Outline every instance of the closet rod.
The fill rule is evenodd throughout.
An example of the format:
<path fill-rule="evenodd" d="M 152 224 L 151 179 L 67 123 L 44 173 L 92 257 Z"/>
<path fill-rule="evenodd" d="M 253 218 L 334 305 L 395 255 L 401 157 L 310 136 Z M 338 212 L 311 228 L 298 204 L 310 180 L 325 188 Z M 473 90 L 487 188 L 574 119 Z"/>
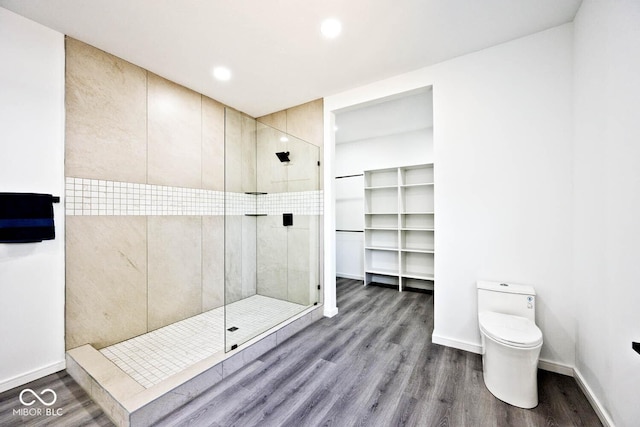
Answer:
<path fill-rule="evenodd" d="M 340 179 L 354 177 L 363 176 L 363 174 L 357 174 L 356 175 L 352 175 L 338 176 L 334 178 L 336 179 Z"/>
<path fill-rule="evenodd" d="M 336 232 L 344 232 L 361 233 L 365 231 L 361 230 L 343 230 L 337 229 Z"/>

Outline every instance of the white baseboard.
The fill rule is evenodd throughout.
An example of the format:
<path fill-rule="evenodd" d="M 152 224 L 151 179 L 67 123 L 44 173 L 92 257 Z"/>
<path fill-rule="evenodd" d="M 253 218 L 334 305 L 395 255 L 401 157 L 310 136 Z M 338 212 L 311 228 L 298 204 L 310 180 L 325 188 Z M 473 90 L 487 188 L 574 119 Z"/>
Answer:
<path fill-rule="evenodd" d="M 574 377 L 574 368 L 570 366 L 555 362 L 543 359 L 539 359 L 538 364 L 538 368 L 547 371 L 556 373 L 567 376 Z"/>
<path fill-rule="evenodd" d="M 482 346 L 479 344 L 453 339 L 441 336 L 433 332 L 432 337 L 432 343 L 438 344 L 467 351 L 478 354 L 482 354 Z"/>
<path fill-rule="evenodd" d="M 606 410 L 587 383 L 582 375 L 578 369 L 574 367 L 574 377 L 578 385 L 587 398 L 600 420 L 605 427 L 614 427 L 613 421 Z"/>
<path fill-rule="evenodd" d="M 358 280 L 364 280 L 364 277 L 360 275 L 355 275 L 344 273 L 336 273 L 336 277 L 341 278 L 351 279 Z"/>
<path fill-rule="evenodd" d="M 63 360 L 52 364 L 9 379 L 0 381 L 0 393 L 28 383 L 43 377 L 60 371 L 66 369 L 66 363 L 64 359 Z"/>
<path fill-rule="evenodd" d="M 329 318 L 333 317 L 338 314 L 338 307 L 329 307 L 325 305 L 323 313 L 325 317 L 329 317 Z"/>

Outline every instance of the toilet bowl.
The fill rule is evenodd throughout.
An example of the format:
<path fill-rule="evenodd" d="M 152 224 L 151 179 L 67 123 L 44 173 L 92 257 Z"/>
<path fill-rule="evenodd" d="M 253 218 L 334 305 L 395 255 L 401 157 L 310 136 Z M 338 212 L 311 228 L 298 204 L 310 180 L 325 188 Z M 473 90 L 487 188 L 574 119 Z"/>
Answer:
<path fill-rule="evenodd" d="M 537 372 L 538 359 L 543 341 L 542 333 L 535 323 L 535 291 L 531 286 L 516 285 L 492 282 L 478 282 L 478 318 L 482 342 L 483 373 L 485 385 L 494 396 L 511 405 L 528 409 L 538 405 Z"/>

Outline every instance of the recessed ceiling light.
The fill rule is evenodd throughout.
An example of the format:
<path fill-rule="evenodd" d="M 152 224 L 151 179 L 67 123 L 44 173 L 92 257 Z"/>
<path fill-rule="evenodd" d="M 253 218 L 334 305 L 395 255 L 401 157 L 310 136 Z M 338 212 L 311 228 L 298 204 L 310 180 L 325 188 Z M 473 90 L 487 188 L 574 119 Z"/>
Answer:
<path fill-rule="evenodd" d="M 289 140 L 286 136 L 282 136 L 280 139 L 281 142 L 288 142 Z"/>
<path fill-rule="evenodd" d="M 327 38 L 334 38 L 338 36 L 341 32 L 342 26 L 341 22 L 334 18 L 328 18 L 323 21 L 321 25 L 321 31 L 323 35 Z"/>
<path fill-rule="evenodd" d="M 231 77 L 231 72 L 228 68 L 224 67 L 215 67 L 213 70 L 213 74 L 216 79 L 222 81 L 228 81 Z"/>

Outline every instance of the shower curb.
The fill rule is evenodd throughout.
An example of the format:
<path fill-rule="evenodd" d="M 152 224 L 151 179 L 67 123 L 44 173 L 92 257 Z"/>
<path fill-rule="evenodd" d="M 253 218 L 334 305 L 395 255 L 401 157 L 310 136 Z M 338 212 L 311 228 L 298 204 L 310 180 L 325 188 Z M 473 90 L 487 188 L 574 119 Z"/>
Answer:
<path fill-rule="evenodd" d="M 280 324 L 227 353 L 215 354 L 146 389 L 134 380 L 101 353 L 89 344 L 69 350 L 66 354 L 66 369 L 69 374 L 102 409 L 117 426 L 124 427 L 150 426 L 178 408 L 182 406 L 225 378 L 253 361 L 311 324 L 323 317 L 323 305 L 318 305 L 310 308 L 289 320 Z"/>

